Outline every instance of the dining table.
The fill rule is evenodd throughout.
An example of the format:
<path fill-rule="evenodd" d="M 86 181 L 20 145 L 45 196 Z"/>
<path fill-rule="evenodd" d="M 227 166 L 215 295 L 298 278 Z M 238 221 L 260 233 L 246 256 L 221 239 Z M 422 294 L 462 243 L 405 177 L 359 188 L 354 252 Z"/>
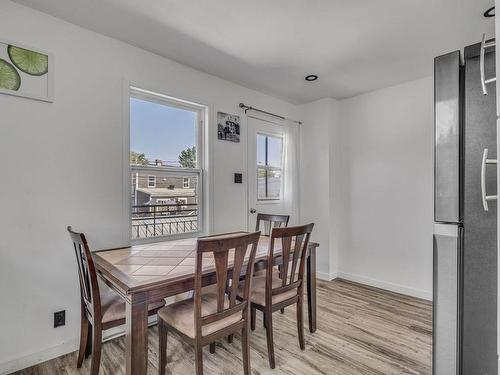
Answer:
<path fill-rule="evenodd" d="M 123 247 L 96 251 L 92 254 L 96 270 L 99 276 L 106 284 L 123 298 L 126 304 L 125 340 L 126 346 L 126 375 L 146 375 L 148 360 L 148 305 L 150 301 L 160 300 L 194 290 L 196 246 L 197 242 L 196 238 L 183 239 L 139 244 Z M 311 333 L 316 332 L 316 248 L 320 245 L 309 241 L 306 265 L 306 290 L 307 296 L 309 329 Z M 268 257 L 270 237 L 266 236 L 260 236 L 255 261 L 255 269 L 262 269 L 266 267 Z M 205 286 L 216 282 L 215 268 L 208 262 L 204 264 L 202 281 Z M 273 254 L 273 265 L 279 265 L 281 256 L 281 245 L 276 241 Z M 243 231 L 235 233 L 248 233 Z"/>

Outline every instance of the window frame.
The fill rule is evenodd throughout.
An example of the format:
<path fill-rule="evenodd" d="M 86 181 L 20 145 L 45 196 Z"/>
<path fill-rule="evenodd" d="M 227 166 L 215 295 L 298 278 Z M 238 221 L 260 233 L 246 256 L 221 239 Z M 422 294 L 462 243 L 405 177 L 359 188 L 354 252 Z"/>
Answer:
<path fill-rule="evenodd" d="M 156 181 L 157 179 L 155 175 L 148 175 L 147 178 L 147 187 L 150 188 L 156 188 Z M 153 179 L 153 183 L 152 187 L 150 184 L 151 180 L 151 176 Z"/>
<path fill-rule="evenodd" d="M 183 177 L 183 188 L 185 189 L 189 189 L 190 187 L 190 178 L 188 177 Z M 187 185 L 186 183 L 187 180 Z"/>
<path fill-rule="evenodd" d="M 156 172 L 175 177 L 192 178 L 197 178 L 197 199 L 198 223 L 196 231 L 147 237 L 137 238 L 133 237 L 132 232 L 132 205 L 129 198 L 127 206 L 129 215 L 128 229 L 129 239 L 132 244 L 138 244 L 145 243 L 197 237 L 207 232 L 206 214 L 209 197 L 205 195 L 206 188 L 204 180 L 204 176 L 207 172 L 204 155 L 208 146 L 205 127 L 207 126 L 208 118 L 208 106 L 169 96 L 130 85 L 126 99 L 128 103 L 134 98 L 172 107 L 191 111 L 197 113 L 195 138 L 196 154 L 196 168 L 189 168 L 165 166 L 141 166 L 130 165 L 129 158 L 130 150 L 130 140 L 126 151 L 127 155 L 126 163 L 128 167 L 129 173 L 127 185 L 127 190 L 131 189 L 132 176 L 140 170 L 144 173 L 151 172 Z M 130 136 L 130 116 L 129 118 L 129 124 L 128 135 Z M 128 106 L 128 115 L 130 115 L 130 106 Z"/>
<path fill-rule="evenodd" d="M 257 142 L 258 136 L 262 136 L 266 137 L 265 148 L 265 165 L 258 165 L 258 158 L 257 153 L 255 158 L 256 164 L 256 201 L 259 202 L 269 202 L 269 203 L 282 201 L 283 197 L 284 175 L 285 139 L 284 135 L 273 133 L 262 132 L 258 131 L 260 132 L 256 132 L 256 136 L 255 140 L 256 144 L 256 151 L 257 149 Z M 268 165 L 268 138 L 270 137 L 280 139 L 282 147 L 281 152 L 281 166 L 279 167 Z M 268 197 L 268 182 L 267 178 L 269 171 L 280 171 L 280 192 L 279 197 Z M 265 185 L 266 193 L 266 197 L 259 197 L 259 181 L 258 183 L 259 175 L 259 170 L 263 170 L 262 169 L 266 171 L 266 180 Z"/>

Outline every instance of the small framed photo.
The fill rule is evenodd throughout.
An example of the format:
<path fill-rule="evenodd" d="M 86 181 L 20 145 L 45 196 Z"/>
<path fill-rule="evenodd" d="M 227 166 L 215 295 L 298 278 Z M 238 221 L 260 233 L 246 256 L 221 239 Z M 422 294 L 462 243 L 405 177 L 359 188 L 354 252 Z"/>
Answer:
<path fill-rule="evenodd" d="M 228 114 L 223 112 L 218 112 L 217 117 L 218 139 L 223 140 L 240 143 L 240 116 Z"/>
<path fill-rule="evenodd" d="M 54 73 L 53 60 L 52 54 L 38 49 L 22 45 L 18 43 L 0 40 L 0 93 L 10 95 L 50 102 L 53 102 L 54 96 L 53 77 Z"/>

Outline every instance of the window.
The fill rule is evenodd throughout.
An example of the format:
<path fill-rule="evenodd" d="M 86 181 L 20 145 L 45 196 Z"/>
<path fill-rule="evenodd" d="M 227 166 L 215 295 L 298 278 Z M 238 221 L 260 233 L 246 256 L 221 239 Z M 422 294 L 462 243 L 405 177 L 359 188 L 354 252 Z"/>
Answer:
<path fill-rule="evenodd" d="M 156 176 L 149 175 L 148 178 L 148 187 L 151 188 L 155 188 L 156 186 Z"/>
<path fill-rule="evenodd" d="M 279 200 L 281 197 L 282 179 L 283 138 L 264 134 L 257 134 L 257 200 Z"/>
<path fill-rule="evenodd" d="M 202 179 L 203 165 L 201 156 L 203 155 L 202 126 L 206 111 L 205 107 L 131 87 L 130 104 L 130 161 L 131 179 L 131 239 L 138 240 L 146 238 L 175 235 L 186 236 L 195 236 L 203 229 L 202 220 Z"/>

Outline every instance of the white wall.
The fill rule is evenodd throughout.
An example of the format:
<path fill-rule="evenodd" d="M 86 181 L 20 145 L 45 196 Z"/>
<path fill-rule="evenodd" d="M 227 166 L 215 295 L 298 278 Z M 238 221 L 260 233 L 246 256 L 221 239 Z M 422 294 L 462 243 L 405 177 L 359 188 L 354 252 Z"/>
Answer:
<path fill-rule="evenodd" d="M 0 3 L 0 34 L 2 38 L 53 52 L 55 59 L 55 103 L 46 103 L 4 95 L 0 96 L 0 157 L 3 163 L 0 226 L 0 294 L 3 302 L 0 311 L 0 373 L 31 364 L 36 359 L 40 360 L 75 349 L 79 322 L 79 292 L 74 258 L 65 229 L 69 224 L 88 233 L 93 249 L 123 245 L 128 240 L 128 226 L 123 203 L 125 199 L 123 145 L 126 134 L 124 108 L 124 82 L 131 81 L 135 84 L 154 91 L 208 105 L 213 126 L 216 111 L 239 113 L 238 105 L 240 101 L 294 118 L 297 114 L 295 107 L 290 104 L 186 67 L 158 56 L 7 1 Z M 220 142 L 213 139 L 216 132 L 211 128 L 212 231 L 225 231 L 246 228 L 247 214 L 247 186 L 232 183 L 233 172 L 246 172 L 246 134 L 243 128 L 241 143 Z M 53 311 L 67 309 L 67 326 L 52 329 Z"/>
<path fill-rule="evenodd" d="M 341 127 L 345 133 L 341 142 L 344 165 L 344 187 L 342 198 L 347 204 L 343 218 L 345 238 L 341 239 L 339 259 L 339 276 L 415 296 L 431 299 L 432 295 L 433 170 L 433 78 L 429 77 L 341 101 L 339 105 Z"/>
<path fill-rule="evenodd" d="M 337 258 L 337 250 L 333 245 L 330 237 L 331 227 L 331 193 L 330 189 L 331 169 L 331 139 L 336 121 L 337 100 L 326 98 L 300 106 L 299 108 L 302 113 L 303 123 L 300 128 L 300 156 L 301 160 L 300 169 L 300 216 L 303 223 L 314 221 L 315 225 L 311 240 L 320 244 L 317 254 L 317 260 L 318 276 L 323 279 L 332 280 L 335 276 L 335 269 L 331 266 Z"/>

